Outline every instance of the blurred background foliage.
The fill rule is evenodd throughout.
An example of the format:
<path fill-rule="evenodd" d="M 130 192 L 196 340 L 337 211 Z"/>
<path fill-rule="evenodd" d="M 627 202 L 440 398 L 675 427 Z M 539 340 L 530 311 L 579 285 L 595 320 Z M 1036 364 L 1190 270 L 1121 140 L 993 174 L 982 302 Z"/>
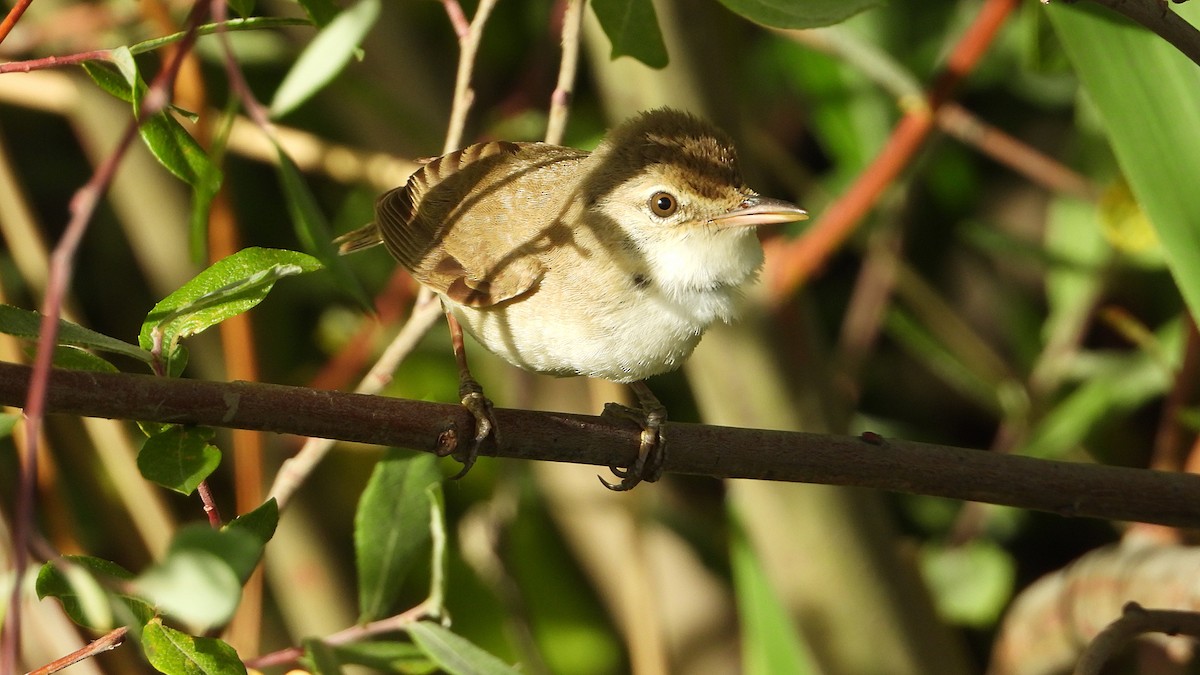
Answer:
<path fill-rule="evenodd" d="M 675 420 L 888 436 L 1049 457 L 1181 470 L 1194 433 L 1194 329 L 1160 241 L 1197 227 L 1175 211 L 1149 208 L 1147 191 L 1175 197 L 1193 173 L 1132 177 L 1119 130 L 1177 123 L 1162 97 L 1115 113 L 1089 87 L 1131 52 L 1088 52 L 1086 30 L 1158 39 L 1091 3 L 1049 7 L 1021 1 L 954 97 L 955 107 L 850 238 L 793 294 L 766 284 L 748 294 L 745 321 L 713 329 L 684 371 L 651 382 Z M 969 673 L 986 669 L 1004 608 L 1030 582 L 1128 534 L 1123 526 L 936 499 L 817 486 L 756 484 L 674 476 L 624 495 L 607 494 L 590 468 L 483 459 L 465 479 L 445 485 L 450 544 L 447 603 L 455 631 L 530 673 L 682 672 Z M 708 115 L 737 138 L 748 180 L 760 192 L 801 203 L 815 219 L 764 235 L 776 245 L 814 226 L 872 162 L 983 4 L 977 0 L 894 0 L 825 30 L 790 32 L 757 26 L 715 2 L 654 2 L 670 63 L 662 70 L 617 57 L 589 10 L 565 143 L 590 149 L 609 127 L 638 110 L 667 104 Z M 406 161 L 441 154 L 452 98 L 459 43 L 439 2 L 385 2 L 358 58 L 314 97 L 279 119 L 288 149 L 337 233 L 370 221 L 374 195 L 404 180 Z M 7 245 L 0 255 L 0 290 L 6 303 L 36 309 L 43 289 L 45 250 L 61 233 L 72 197 L 129 119 L 129 107 L 101 91 L 76 67 L 0 76 L 0 219 Z M 188 376 L 350 388 L 408 311 L 415 289 L 381 248 L 354 256 L 353 271 L 379 307 L 368 314 L 324 272 L 286 280 L 252 314 L 245 334 L 191 338 Z M 261 609 L 234 626 L 228 638 L 246 658 L 341 630 L 356 620 L 352 526 L 357 502 L 380 449 L 340 445 L 301 489 L 267 551 Z M 190 248 L 188 191 L 138 147 L 126 159 L 80 250 L 69 306 L 73 321 L 131 341 L 150 307 L 201 269 L 221 244 Z M 138 571 L 160 553 L 175 524 L 203 520 L 198 501 L 148 487 L 105 453 L 131 453 L 128 429 L 54 418 L 48 430 L 39 509 L 41 529 L 58 551 L 96 554 Z M 563 3 L 508 0 L 497 5 L 481 42 L 466 139 L 540 140 L 558 68 Z M 37 0 L 0 50 L 4 60 L 63 55 L 135 42 L 179 29 L 185 3 Z M 300 248 L 270 156 L 256 130 L 237 127 L 221 159 L 225 183 L 212 215 L 240 246 Z M 514 371 L 470 345 L 478 376 L 497 405 L 593 412 L 622 393 L 601 384 L 551 380 Z M 315 29 L 294 26 L 229 35 L 255 94 L 268 102 Z M 457 380 L 444 326 L 432 329 L 384 392 L 391 396 L 454 402 Z M 196 135 L 209 139 L 231 94 L 214 38 L 207 37 L 177 83 L 177 105 L 203 114 Z M 261 438 L 264 474 L 244 475 L 245 439 L 220 433 L 227 461 L 210 482 L 225 514 L 248 510 L 238 494 L 259 495 L 297 439 Z M 0 453 L 0 493 L 12 504 L 18 462 L 11 436 Z M 92 673 L 145 670 L 128 649 L 89 661 Z M 258 4 L 256 15 L 300 17 L 298 5 L 274 0 Z M 1142 70 L 1138 95 L 1162 94 L 1173 82 Z M 408 579 L 405 608 L 422 600 L 427 570 Z M 60 630 L 42 653 L 53 659 L 76 636 Z M 137 57 L 143 73 L 158 69 L 163 51 Z M 1198 92 L 1195 65 L 1183 61 L 1181 80 Z M 25 360 L 21 345 L 4 343 L 5 360 Z M 786 260 L 768 255 L 766 278 Z"/>

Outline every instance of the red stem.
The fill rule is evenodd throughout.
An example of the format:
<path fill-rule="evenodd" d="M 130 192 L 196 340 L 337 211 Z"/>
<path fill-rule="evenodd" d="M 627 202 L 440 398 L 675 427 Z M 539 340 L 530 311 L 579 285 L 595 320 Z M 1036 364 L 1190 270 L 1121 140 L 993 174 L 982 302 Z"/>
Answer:
<path fill-rule="evenodd" d="M 769 270 L 767 281 L 771 296 L 775 302 L 782 302 L 810 277 L 849 236 L 874 206 L 884 191 L 910 163 L 933 129 L 937 111 L 974 67 L 993 41 L 1004 21 L 1017 5 L 1017 0 L 987 0 L 978 16 L 955 45 L 940 73 L 929 90 L 924 104 L 910 107 L 899 121 L 877 157 L 840 199 L 832 204 L 821 217 L 820 222 L 795 241 L 770 243 L 777 264 Z"/>
<path fill-rule="evenodd" d="M 95 170 L 92 177 L 73 197 L 70 204 L 71 217 L 62 237 L 51 255 L 48 283 L 43 304 L 38 346 L 24 408 L 26 421 L 25 456 L 18 493 L 13 536 L 14 582 L 0 648 L 0 673 L 15 673 L 21 628 L 20 603 L 23 579 L 28 563 L 28 544 L 33 526 L 37 469 L 38 444 L 45 408 L 45 402 L 63 298 L 72 276 L 73 259 L 97 205 L 115 175 L 118 166 L 135 138 L 140 123 L 161 111 L 168 102 L 175 78 L 186 54 L 194 43 L 197 29 L 207 14 L 210 3 L 202 0 L 193 7 L 188 19 L 188 31 L 171 61 L 154 79 L 142 101 L 138 115 L 128 124 L 117 146 Z"/>

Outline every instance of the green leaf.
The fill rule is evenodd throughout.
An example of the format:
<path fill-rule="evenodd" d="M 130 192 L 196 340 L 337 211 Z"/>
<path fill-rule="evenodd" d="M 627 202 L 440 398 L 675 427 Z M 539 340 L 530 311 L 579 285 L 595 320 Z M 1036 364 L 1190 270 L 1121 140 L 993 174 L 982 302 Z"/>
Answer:
<path fill-rule="evenodd" d="M 1100 117 L 1119 163 L 1135 195 L 1161 240 L 1168 265 L 1193 316 L 1200 316 L 1200 191 L 1184 187 L 1190 177 L 1200 174 L 1200 79 L 1196 65 L 1159 37 L 1105 9 L 1053 4 L 1044 7 Z M 1171 9 L 1193 25 L 1200 24 L 1200 4 L 1175 5 Z"/>
<path fill-rule="evenodd" d="M 385 616 L 391 609 L 399 593 L 406 573 L 430 541 L 430 502 L 424 490 L 442 479 L 431 454 L 389 449 L 377 464 L 362 495 L 356 512 L 354 533 L 360 604 L 360 621 L 365 622 Z"/>
<path fill-rule="evenodd" d="M 230 317 L 249 310 L 263 300 L 279 278 L 321 269 L 321 264 L 310 256 L 295 251 L 261 248 L 247 248 L 219 261 L 203 271 L 183 286 L 155 305 L 143 324 L 139 338 L 140 345 L 153 352 L 157 344 L 163 353 L 172 359 L 176 342 L 180 339 L 200 332 Z"/>
<path fill-rule="evenodd" d="M 278 169 L 288 208 L 297 237 L 303 247 L 329 269 L 339 286 L 365 308 L 371 307 L 370 299 L 352 272 L 346 259 L 340 255 L 333 242 L 329 225 L 297 168 L 280 146 L 276 145 L 279 160 Z"/>
<path fill-rule="evenodd" d="M 0 439 L 6 438 L 10 437 L 17 423 L 23 419 L 22 414 L 12 413 L 0 413 Z"/>
<path fill-rule="evenodd" d="M 247 671 L 234 649 L 219 639 L 193 636 L 163 625 L 160 619 L 154 619 L 145 626 L 142 636 L 142 645 L 146 658 L 155 669 L 169 675 L 245 675 Z"/>
<path fill-rule="evenodd" d="M 197 193 L 210 201 L 221 183 L 221 173 L 192 135 L 167 111 L 160 111 L 139 125 L 139 134 L 156 159 L 175 176 L 192 186 Z M 147 89 L 131 52 L 126 46 L 110 50 L 108 65 L 98 62 L 84 62 L 83 69 L 104 91 L 132 104 L 135 115 L 139 113 L 142 99 Z"/>
<path fill-rule="evenodd" d="M 334 649 L 317 638 L 309 638 L 302 641 L 305 654 L 302 660 L 307 669 L 314 675 L 342 675 L 341 663 Z"/>
<path fill-rule="evenodd" d="M 593 0 L 592 7 L 603 31 L 612 45 L 611 58 L 615 59 L 621 56 L 630 56 L 652 68 L 663 68 L 668 64 L 669 59 L 659 26 L 652 0 Z"/>
<path fill-rule="evenodd" d="M 798 631 L 776 591 L 772 587 L 744 531 L 735 518 L 730 545 L 730 559 L 741 630 L 742 668 L 749 675 L 776 673 L 792 673 L 799 675 L 817 672 Z"/>
<path fill-rule="evenodd" d="M 720 0 L 724 5 L 732 11 L 752 21 L 770 27 L 790 29 L 801 29 L 828 26 L 842 22 L 854 15 L 885 3 L 880 0 Z"/>
<path fill-rule="evenodd" d="M 520 672 L 472 643 L 466 639 L 451 632 L 437 623 L 426 621 L 420 621 L 408 625 L 404 628 L 413 640 L 438 666 L 452 675 L 516 675 Z"/>
<path fill-rule="evenodd" d="M 221 182 L 221 173 L 212 162 L 205 151 L 186 129 L 169 112 L 160 112 L 145 121 L 139 128 L 139 132 L 144 142 L 158 161 L 174 175 L 206 195 L 214 195 Z"/>
<path fill-rule="evenodd" d="M 920 566 L 940 615 L 949 621 L 978 628 L 993 626 L 1010 599 L 1013 591 L 1015 579 L 1015 564 L 1010 554 L 991 541 L 975 540 L 959 546 L 928 545 L 921 550 Z"/>
<path fill-rule="evenodd" d="M 52 363 L 54 367 L 75 370 L 114 373 L 119 370 L 105 359 L 78 348 L 67 346 L 55 347 L 54 355 Z"/>
<path fill-rule="evenodd" d="M 59 319 L 57 344 L 93 349 L 120 354 L 148 363 L 154 360 L 152 354 L 133 345 L 64 320 Z M 41 314 L 7 305 L 0 304 L 0 332 L 27 339 L 36 340 L 40 334 Z"/>
<path fill-rule="evenodd" d="M 184 427 L 175 425 L 147 438 L 137 456 L 137 465 L 143 477 L 169 489 L 188 495 L 217 468 L 221 459 L 221 451 L 207 442 L 213 437 L 212 429 L 199 427 Z"/>
<path fill-rule="evenodd" d="M 81 65 L 86 74 L 105 92 L 121 100 L 131 103 L 133 98 L 131 85 L 113 64 L 102 61 L 85 61 Z"/>
<path fill-rule="evenodd" d="M 300 4 L 314 24 L 319 27 L 327 26 L 339 13 L 339 7 L 331 0 L 298 0 Z"/>
<path fill-rule="evenodd" d="M 65 556 L 56 563 L 46 563 L 40 568 L 35 587 L 39 599 L 54 597 L 59 600 L 68 616 L 79 625 L 95 630 L 106 631 L 121 623 L 143 623 L 153 617 L 154 610 L 139 598 L 112 593 L 105 588 L 115 582 L 123 582 L 133 578 L 131 573 L 113 562 L 89 556 Z"/>
<path fill-rule="evenodd" d="M 366 666 L 380 672 L 421 673 L 433 673 L 437 667 L 417 646 L 408 642 L 400 642 L 362 641 L 334 647 L 335 652 L 342 663 Z"/>
<path fill-rule="evenodd" d="M 270 541 L 276 530 L 279 519 L 279 512 L 276 500 L 272 497 L 257 508 L 245 514 L 239 516 L 226 525 L 224 529 L 236 529 L 254 536 L 263 547 Z"/>
<path fill-rule="evenodd" d="M 231 618 L 240 600 L 242 585 L 256 565 L 263 548 L 257 537 L 239 529 L 217 530 L 197 522 L 178 531 L 165 557 L 138 577 L 132 586 L 162 610 L 201 632 L 223 624 Z"/>
<path fill-rule="evenodd" d="M 355 5 L 340 13 L 319 32 L 299 56 L 281 83 L 270 106 L 270 113 L 273 118 L 278 118 L 290 112 L 307 100 L 340 73 L 356 52 L 368 32 L 377 20 L 380 9 L 380 0 L 359 0 Z"/>
<path fill-rule="evenodd" d="M 242 18 L 250 18 L 254 12 L 255 6 L 255 0 L 229 0 L 228 4 L 231 9 Z"/>

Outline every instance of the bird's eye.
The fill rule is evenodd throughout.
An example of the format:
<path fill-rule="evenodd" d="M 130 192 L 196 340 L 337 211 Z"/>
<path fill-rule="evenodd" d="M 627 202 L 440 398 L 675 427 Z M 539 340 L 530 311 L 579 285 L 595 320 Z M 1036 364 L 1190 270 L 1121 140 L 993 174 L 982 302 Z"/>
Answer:
<path fill-rule="evenodd" d="M 674 214 L 678 208 L 678 201 L 674 196 L 666 192 L 661 191 L 654 194 L 649 201 L 649 207 L 653 214 L 659 217 L 665 218 Z"/>

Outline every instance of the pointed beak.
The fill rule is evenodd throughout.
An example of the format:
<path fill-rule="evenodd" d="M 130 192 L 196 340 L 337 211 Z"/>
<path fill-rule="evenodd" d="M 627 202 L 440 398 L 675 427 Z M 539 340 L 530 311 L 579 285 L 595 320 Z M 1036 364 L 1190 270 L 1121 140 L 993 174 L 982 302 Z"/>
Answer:
<path fill-rule="evenodd" d="M 806 211 L 788 202 L 754 195 L 741 203 L 738 208 L 711 219 L 710 223 L 720 229 L 755 227 L 766 225 L 787 223 L 804 220 L 809 217 Z"/>

